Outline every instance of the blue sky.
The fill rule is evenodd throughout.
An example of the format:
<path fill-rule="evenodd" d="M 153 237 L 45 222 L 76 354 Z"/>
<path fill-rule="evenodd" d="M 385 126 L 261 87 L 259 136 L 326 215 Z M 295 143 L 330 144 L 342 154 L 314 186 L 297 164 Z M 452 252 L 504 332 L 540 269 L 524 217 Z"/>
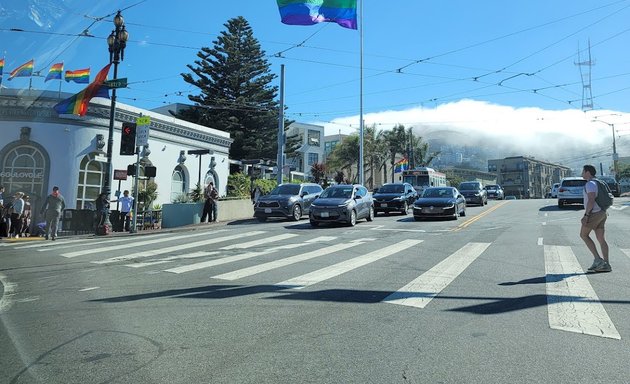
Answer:
<path fill-rule="evenodd" d="M 602 142 L 587 155 L 610 147 L 611 133 L 608 124 L 591 122 L 594 116 L 615 124 L 621 155 L 630 133 L 626 112 L 630 112 L 630 26 L 630 0 L 478 1 L 364 0 L 363 24 L 364 40 L 364 76 L 363 99 L 366 122 L 386 128 L 398 123 L 416 127 L 424 134 L 437 129 L 479 133 L 483 136 L 505 137 L 521 135 L 523 142 L 541 144 L 537 132 L 558 132 L 579 147 L 582 139 Z M 308 27 L 281 25 L 275 0 L 190 1 L 176 2 L 161 0 L 107 1 L 93 5 L 80 0 L 52 1 L 14 0 L 0 2 L 1 39 L 6 58 L 5 73 L 34 57 L 36 70 L 47 73 L 49 64 L 64 60 L 66 69 L 92 68 L 93 74 L 108 62 L 106 39 L 113 26 L 111 15 L 121 8 L 131 37 L 118 75 L 129 79 L 130 87 L 119 92 L 119 101 L 150 109 L 176 102 L 187 102 L 186 95 L 197 91 L 181 80 L 180 73 L 188 71 L 185 65 L 194 62 L 199 47 L 210 46 L 229 18 L 245 16 L 266 53 L 273 72 L 280 74 L 280 64 L 285 64 L 288 117 L 294 120 L 324 124 L 328 133 L 349 132 L 358 127 L 359 99 L 359 32 L 328 23 Z M 589 40 L 594 64 L 590 69 L 594 111 L 581 113 L 583 89 L 581 69 L 586 77 L 589 67 L 574 64 L 588 59 Z M 43 78 L 33 80 L 33 88 L 58 90 L 58 82 L 43 83 Z M 2 84 L 11 88 L 28 86 L 28 79 L 5 80 Z M 63 82 L 62 91 L 78 92 L 82 86 Z M 37 4 L 37 16 L 28 16 L 30 5 Z M 91 37 L 77 37 L 85 28 Z M 28 32 L 9 32 L 8 28 L 20 28 Z"/>

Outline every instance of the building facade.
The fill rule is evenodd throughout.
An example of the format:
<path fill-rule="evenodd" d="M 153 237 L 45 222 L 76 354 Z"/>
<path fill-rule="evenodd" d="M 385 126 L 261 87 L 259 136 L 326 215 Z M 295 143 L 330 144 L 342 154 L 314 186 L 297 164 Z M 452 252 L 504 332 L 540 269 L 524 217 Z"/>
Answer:
<path fill-rule="evenodd" d="M 571 172 L 570 168 L 560 165 L 538 160 L 531 157 L 518 156 L 501 159 L 488 160 L 488 171 L 497 175 L 497 184 L 501 185 L 505 191 L 505 195 L 513 195 L 519 198 L 542 198 L 546 197 L 554 183 L 559 183 L 563 177 L 570 176 Z"/>
<path fill-rule="evenodd" d="M 297 172 L 302 173 L 307 177 L 310 177 L 310 169 L 312 164 L 317 163 L 322 163 L 325 161 L 324 134 L 324 127 L 316 125 L 294 122 L 289 127 L 286 132 L 286 136 L 298 136 L 301 144 L 297 151 L 297 156 L 291 157 L 286 159 L 286 164 Z"/>
<path fill-rule="evenodd" d="M 0 96 L 0 184 L 6 188 L 5 196 L 11 196 L 20 190 L 30 196 L 34 215 L 38 216 L 43 198 L 49 194 L 53 186 L 59 186 L 69 209 L 90 209 L 101 190 L 104 182 L 110 115 L 110 100 L 97 98 L 93 99 L 85 116 L 59 115 L 52 109 L 55 104 L 72 95 L 30 90 L 2 89 Z M 151 178 L 141 177 L 143 184 L 153 180 L 158 186 L 156 204 L 168 203 L 189 192 L 199 182 L 203 185 L 210 180 L 214 181 L 221 195 L 225 195 L 229 168 L 228 152 L 232 141 L 228 133 L 183 121 L 169 116 L 118 103 L 116 104 L 112 154 L 112 177 L 125 175 L 128 165 L 136 162 L 136 156 L 119 156 L 122 122 L 135 122 L 138 117 L 147 115 L 150 119 L 149 145 L 143 148 L 140 163 L 140 176 L 144 176 L 144 168 L 150 165 L 156 167 L 156 176 Z M 112 200 L 117 190 L 133 190 L 133 178 L 129 177 L 125 180 L 111 180 Z M 189 155 L 189 150 L 208 150 L 208 155 Z"/>

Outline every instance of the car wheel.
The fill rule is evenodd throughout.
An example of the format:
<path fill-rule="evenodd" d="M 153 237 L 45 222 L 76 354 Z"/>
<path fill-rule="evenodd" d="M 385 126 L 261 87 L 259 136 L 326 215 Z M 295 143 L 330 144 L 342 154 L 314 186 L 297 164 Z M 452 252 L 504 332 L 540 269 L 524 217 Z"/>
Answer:
<path fill-rule="evenodd" d="M 370 207 L 369 210 L 368 217 L 367 215 L 366 219 L 368 222 L 374 221 L 373 220 L 375 216 L 375 212 L 373 207 Z"/>
<path fill-rule="evenodd" d="M 267 217 L 258 217 L 258 219 L 257 217 L 258 221 L 262 222 L 266 222 L 267 221 Z"/>
<path fill-rule="evenodd" d="M 310 224 L 312 227 L 316 227 L 320 224 L 318 222 L 312 220 L 311 219 Z"/>
<path fill-rule="evenodd" d="M 558 203 L 558 208 L 562 209 L 564 206 L 564 202 L 561 200 L 559 200 Z"/>
<path fill-rule="evenodd" d="M 356 212 L 353 210 L 351 210 L 349 219 L 347 224 L 350 226 L 354 226 L 356 225 L 357 217 Z"/>
<path fill-rule="evenodd" d="M 297 204 L 293 207 L 292 214 L 292 220 L 294 221 L 298 221 L 300 220 L 302 215 L 302 211 L 301 207 Z"/>
<path fill-rule="evenodd" d="M 461 217 L 465 217 L 466 216 L 465 207 L 465 205 L 461 211 L 460 210 L 460 215 Z"/>
<path fill-rule="evenodd" d="M 408 209 L 409 207 L 407 202 L 406 201 L 403 203 L 403 207 L 401 211 L 401 212 L 403 215 L 407 215 L 408 213 Z"/>

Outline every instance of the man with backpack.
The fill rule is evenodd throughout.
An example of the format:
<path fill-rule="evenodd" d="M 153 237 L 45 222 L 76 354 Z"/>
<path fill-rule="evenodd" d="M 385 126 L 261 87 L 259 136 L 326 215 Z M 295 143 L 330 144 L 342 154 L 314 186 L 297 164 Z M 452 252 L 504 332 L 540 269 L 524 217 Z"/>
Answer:
<path fill-rule="evenodd" d="M 611 272 L 612 270 L 609 261 L 609 247 L 605 238 L 605 224 L 607 217 L 606 209 L 612 204 L 612 200 L 608 194 L 608 188 L 605 183 L 601 182 L 595 178 L 596 172 L 596 168 L 592 165 L 584 165 L 582 173 L 582 177 L 587 181 L 584 187 L 584 201 L 585 213 L 581 220 L 581 225 L 580 236 L 594 257 L 594 262 L 587 272 Z M 595 242 L 590 237 L 591 231 L 594 231 L 601 248 L 601 258 L 598 252 Z"/>

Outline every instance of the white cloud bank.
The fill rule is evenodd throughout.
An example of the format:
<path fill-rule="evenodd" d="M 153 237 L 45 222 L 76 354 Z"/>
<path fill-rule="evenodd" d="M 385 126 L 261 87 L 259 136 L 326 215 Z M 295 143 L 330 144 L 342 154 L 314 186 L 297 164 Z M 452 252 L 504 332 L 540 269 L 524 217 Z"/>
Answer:
<path fill-rule="evenodd" d="M 444 104 L 432 108 L 421 107 L 397 111 L 389 111 L 363 114 L 366 126 L 375 124 L 382 129 L 389 129 L 397 124 L 402 124 L 406 127 L 413 127 L 414 131 L 425 139 L 446 138 L 454 144 L 490 148 L 495 148 L 502 156 L 525 155 L 552 161 L 583 156 L 585 160 L 594 153 L 603 154 L 608 148 L 609 156 L 612 151 L 612 130 L 609 124 L 618 124 L 630 122 L 630 117 L 619 112 L 603 110 L 584 112 L 577 110 L 546 110 L 538 108 L 517 108 L 472 100 L 463 100 L 456 102 Z M 315 123 L 324 126 L 326 134 L 349 133 L 358 131 L 359 115 L 335 119 L 332 123 Z M 606 122 L 592 121 L 596 119 Z"/>

